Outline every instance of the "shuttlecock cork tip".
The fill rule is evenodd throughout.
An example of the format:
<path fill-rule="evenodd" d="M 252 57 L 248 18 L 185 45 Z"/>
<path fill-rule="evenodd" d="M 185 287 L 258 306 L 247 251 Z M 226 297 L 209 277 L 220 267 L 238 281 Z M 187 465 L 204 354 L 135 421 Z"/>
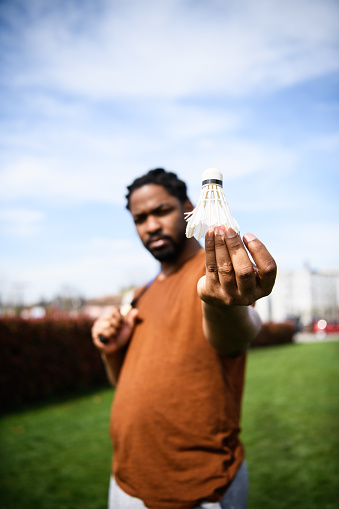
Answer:
<path fill-rule="evenodd" d="M 221 186 L 223 182 L 223 174 L 218 169 L 214 168 L 209 168 L 203 172 L 202 179 L 202 185 L 204 185 L 213 181 L 213 183 L 217 183 L 216 180 Z"/>

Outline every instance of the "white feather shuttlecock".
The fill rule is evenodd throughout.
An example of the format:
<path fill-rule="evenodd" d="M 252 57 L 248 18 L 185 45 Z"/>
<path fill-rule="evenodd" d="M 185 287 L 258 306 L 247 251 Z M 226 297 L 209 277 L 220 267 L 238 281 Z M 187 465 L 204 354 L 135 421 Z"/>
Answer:
<path fill-rule="evenodd" d="M 202 187 L 198 203 L 194 210 L 185 214 L 185 218 L 187 222 L 186 235 L 189 239 L 194 236 L 197 240 L 204 238 L 207 232 L 214 229 L 214 227 L 223 225 L 227 228 L 232 227 L 237 233 L 241 233 L 238 224 L 232 215 L 223 191 L 223 174 L 217 169 L 212 168 L 205 170 L 202 176 Z"/>

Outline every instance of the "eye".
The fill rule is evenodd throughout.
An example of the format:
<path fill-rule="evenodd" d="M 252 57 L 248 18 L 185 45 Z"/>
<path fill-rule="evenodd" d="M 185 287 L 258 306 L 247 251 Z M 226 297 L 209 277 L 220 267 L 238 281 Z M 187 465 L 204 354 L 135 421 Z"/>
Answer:
<path fill-rule="evenodd" d="M 139 225 L 143 223 L 145 221 L 146 217 L 145 215 L 138 215 L 140 216 L 136 216 L 133 218 L 134 220 L 135 225 Z"/>
<path fill-rule="evenodd" d="M 155 212 L 155 215 L 160 216 L 164 216 L 172 212 L 173 208 L 171 207 L 163 207 L 159 209 L 158 208 Z"/>

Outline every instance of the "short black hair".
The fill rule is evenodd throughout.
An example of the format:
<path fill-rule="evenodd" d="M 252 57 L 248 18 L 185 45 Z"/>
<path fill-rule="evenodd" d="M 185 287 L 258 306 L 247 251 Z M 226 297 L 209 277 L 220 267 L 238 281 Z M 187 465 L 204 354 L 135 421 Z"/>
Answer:
<path fill-rule="evenodd" d="M 166 171 L 162 168 L 157 168 L 149 171 L 144 175 L 134 180 L 131 185 L 127 186 L 128 192 L 126 196 L 127 202 L 126 208 L 129 210 L 130 206 L 130 198 L 133 191 L 145 185 L 150 184 L 155 184 L 164 187 L 169 194 L 179 199 L 180 202 L 183 203 L 188 199 L 187 192 L 187 187 L 185 183 L 181 180 L 178 177 L 175 173 Z"/>

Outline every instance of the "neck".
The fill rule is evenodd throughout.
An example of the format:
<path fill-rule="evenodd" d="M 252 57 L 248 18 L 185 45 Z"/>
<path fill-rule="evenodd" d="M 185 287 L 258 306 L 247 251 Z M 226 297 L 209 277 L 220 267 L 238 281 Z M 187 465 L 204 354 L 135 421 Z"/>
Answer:
<path fill-rule="evenodd" d="M 161 262 L 161 272 L 158 278 L 161 280 L 166 278 L 180 269 L 184 263 L 197 254 L 198 251 L 202 248 L 198 241 L 194 238 L 189 238 L 191 239 L 186 239 L 184 246 L 178 257 L 174 260 L 169 262 Z"/>

